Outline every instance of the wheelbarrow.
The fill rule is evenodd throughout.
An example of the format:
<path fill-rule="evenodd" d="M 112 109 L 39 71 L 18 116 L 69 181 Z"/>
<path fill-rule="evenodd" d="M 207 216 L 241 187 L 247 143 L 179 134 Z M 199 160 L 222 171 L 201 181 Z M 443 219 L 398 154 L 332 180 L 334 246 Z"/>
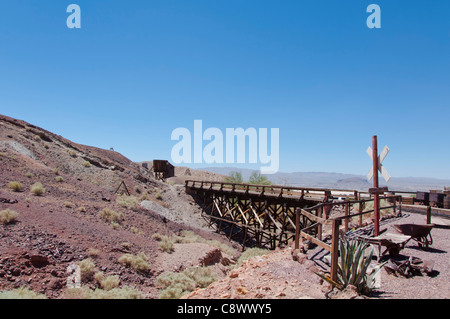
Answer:
<path fill-rule="evenodd" d="M 433 242 L 431 234 L 431 231 L 435 224 L 427 224 L 423 225 L 417 224 L 399 224 L 397 225 L 392 225 L 392 227 L 400 233 L 404 235 L 408 235 L 409 236 L 418 243 L 419 247 L 423 247 L 424 245 L 427 249 Z"/>

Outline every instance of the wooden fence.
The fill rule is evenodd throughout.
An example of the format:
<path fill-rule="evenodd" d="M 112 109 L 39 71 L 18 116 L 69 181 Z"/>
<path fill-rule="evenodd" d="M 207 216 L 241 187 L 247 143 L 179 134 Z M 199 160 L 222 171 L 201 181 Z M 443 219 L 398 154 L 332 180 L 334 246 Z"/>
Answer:
<path fill-rule="evenodd" d="M 343 226 L 344 233 L 349 231 L 349 220 L 358 216 L 359 222 L 359 226 L 362 226 L 362 219 L 363 215 L 373 213 L 374 209 L 364 210 L 365 204 L 375 201 L 372 199 L 358 199 L 360 200 L 337 202 L 333 202 L 321 203 L 315 206 L 305 209 L 297 209 L 296 213 L 295 242 L 295 249 L 299 249 L 301 239 L 309 240 L 331 253 L 331 267 L 330 272 L 332 280 L 336 281 L 337 276 L 339 249 L 339 241 L 341 226 Z M 393 204 L 389 206 L 380 207 L 380 211 L 389 209 L 393 209 L 395 214 L 399 208 L 399 213 L 401 213 L 402 196 L 391 195 L 389 196 L 380 197 L 380 200 L 384 199 Z M 334 205 L 344 205 L 344 215 L 332 218 L 328 218 L 329 213 Z M 331 245 L 322 240 L 324 226 L 325 227 L 331 228 Z M 310 220 L 310 225 L 306 228 L 301 229 L 300 224 L 306 225 L 306 221 L 300 222 L 301 218 Z M 351 213 L 351 205 L 358 205 L 358 213 Z M 398 200 L 399 205 L 396 204 Z"/>

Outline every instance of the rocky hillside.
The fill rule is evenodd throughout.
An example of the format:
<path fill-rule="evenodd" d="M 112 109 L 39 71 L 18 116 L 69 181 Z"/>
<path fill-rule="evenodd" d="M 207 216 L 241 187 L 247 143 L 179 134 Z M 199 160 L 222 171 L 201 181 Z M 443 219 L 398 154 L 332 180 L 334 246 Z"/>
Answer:
<path fill-rule="evenodd" d="M 167 269 L 174 270 L 170 261 L 173 256 L 161 247 L 161 238 L 175 238 L 187 229 L 199 236 L 192 242 L 185 241 L 179 249 L 187 251 L 195 248 L 196 254 L 187 255 L 184 262 L 189 264 L 189 257 L 194 258 L 193 266 L 203 254 L 207 256 L 212 245 L 203 245 L 200 250 L 195 241 L 215 240 L 231 246 L 228 242 L 206 228 L 197 206 L 192 198 L 184 193 L 184 186 L 155 180 L 151 172 L 116 152 L 78 144 L 38 127 L 23 121 L 0 115 L 0 292 L 24 287 L 49 298 L 69 298 L 86 297 L 93 292 L 104 293 L 112 290 L 116 295 L 125 294 L 147 298 L 158 298 L 161 289 L 156 285 L 156 278 Z M 69 282 L 75 275 L 74 270 L 76 265 L 80 266 L 83 291 L 73 292 L 66 289 Z M 124 184 L 130 195 L 121 196 L 125 191 Z"/>

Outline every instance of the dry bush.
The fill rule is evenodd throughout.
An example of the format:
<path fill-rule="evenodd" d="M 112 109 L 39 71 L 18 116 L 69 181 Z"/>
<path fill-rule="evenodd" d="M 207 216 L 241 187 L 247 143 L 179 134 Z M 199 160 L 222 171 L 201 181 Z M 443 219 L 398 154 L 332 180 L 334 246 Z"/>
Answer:
<path fill-rule="evenodd" d="M 120 214 L 111 209 L 107 208 L 103 208 L 98 214 L 99 217 L 105 221 L 112 223 L 115 222 L 115 223 L 119 223 L 122 218 L 122 214 Z"/>
<path fill-rule="evenodd" d="M 75 205 L 74 204 L 68 201 L 65 201 L 64 204 L 65 207 L 67 208 L 71 208 Z"/>
<path fill-rule="evenodd" d="M 38 196 L 39 196 L 45 193 L 46 190 L 40 182 L 37 182 L 31 186 L 31 190 L 30 190 L 33 195 Z"/>
<path fill-rule="evenodd" d="M 127 267 L 130 267 L 139 272 L 147 273 L 150 269 L 150 264 L 147 262 L 148 258 L 145 254 L 145 253 L 142 252 L 137 255 L 127 254 L 122 255 L 119 259 L 119 262 Z"/>
<path fill-rule="evenodd" d="M 118 287 L 120 282 L 120 278 L 116 275 L 112 276 L 104 276 L 104 272 L 97 272 L 94 276 L 95 280 L 99 283 L 101 288 L 106 291 L 108 291 Z"/>
<path fill-rule="evenodd" d="M 63 182 L 64 180 L 62 176 L 56 176 L 55 178 L 56 182 Z"/>
<path fill-rule="evenodd" d="M 135 210 L 137 209 L 139 205 L 139 201 L 137 197 L 133 196 L 121 195 L 116 198 L 116 203 L 123 207 L 131 210 Z"/>
<path fill-rule="evenodd" d="M 84 161 L 82 165 L 85 167 L 90 167 L 91 165 L 92 164 L 88 161 Z"/>
<path fill-rule="evenodd" d="M 78 262 L 78 266 L 80 267 L 81 280 L 83 281 L 87 281 L 91 279 L 94 273 L 95 265 L 92 259 L 88 258 Z"/>
<path fill-rule="evenodd" d="M 18 213 L 12 210 L 8 209 L 7 209 L 0 212 L 0 223 L 5 225 L 11 223 L 15 221 L 18 216 Z"/>
<path fill-rule="evenodd" d="M 216 278 L 210 268 L 206 267 L 194 267 L 189 269 L 188 269 L 181 273 L 166 272 L 157 277 L 156 283 L 162 290 L 159 297 L 161 299 L 177 299 L 186 294 L 198 288 L 205 288 L 217 279 Z"/>
<path fill-rule="evenodd" d="M 37 293 L 23 286 L 24 287 L 22 287 L 7 291 L 0 291 L 0 299 L 47 299 L 45 295 Z"/>
<path fill-rule="evenodd" d="M 102 289 L 98 289 L 92 290 L 86 287 L 79 288 L 69 288 L 64 291 L 63 297 L 66 299 L 143 299 L 143 296 L 141 292 L 134 288 L 130 287 L 114 288 L 108 291 Z"/>
<path fill-rule="evenodd" d="M 23 187 L 21 183 L 17 181 L 12 181 L 10 182 L 9 182 L 7 187 L 15 192 L 19 192 L 23 190 Z"/>

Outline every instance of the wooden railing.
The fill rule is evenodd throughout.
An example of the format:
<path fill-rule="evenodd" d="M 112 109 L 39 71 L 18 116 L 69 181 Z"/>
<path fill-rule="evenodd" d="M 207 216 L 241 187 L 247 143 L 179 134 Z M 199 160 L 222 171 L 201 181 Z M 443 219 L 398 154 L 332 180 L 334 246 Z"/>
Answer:
<path fill-rule="evenodd" d="M 359 198 L 359 192 L 355 190 L 335 189 L 330 189 L 306 187 L 296 187 L 277 185 L 259 185 L 244 183 L 232 183 L 224 182 L 204 181 L 186 180 L 185 184 L 186 188 L 218 191 L 237 192 L 250 194 L 254 195 L 291 198 L 301 199 L 308 198 L 320 198 L 325 201 L 333 197 L 342 197 L 348 199 L 353 199 L 355 200 Z"/>
<path fill-rule="evenodd" d="M 343 223 L 344 227 L 344 232 L 348 232 L 349 228 L 349 220 L 355 217 L 359 217 L 359 227 L 362 227 L 362 216 L 374 212 L 373 208 L 369 210 L 364 210 L 364 203 L 373 202 L 373 198 L 360 200 L 351 201 L 322 203 L 306 209 L 297 209 L 296 214 L 296 218 L 295 249 L 299 250 L 300 239 L 304 238 L 313 242 L 331 253 L 331 279 L 335 281 L 337 279 L 339 238 L 340 234 L 340 228 Z M 394 195 L 386 196 L 379 198 L 392 201 L 392 205 L 388 206 L 380 207 L 380 211 L 389 209 L 393 209 L 395 214 L 398 208 L 401 214 L 401 205 L 402 197 Z M 334 205 L 344 205 L 344 215 L 332 218 L 328 218 L 329 213 Z M 328 244 L 322 240 L 323 230 L 324 225 L 331 228 L 331 244 Z M 304 217 L 311 221 L 311 225 L 306 228 L 300 229 L 300 218 Z M 350 205 L 358 205 L 358 213 L 351 213 Z M 308 234 L 315 229 L 315 236 Z M 396 204 L 399 200 L 399 205 Z"/>

